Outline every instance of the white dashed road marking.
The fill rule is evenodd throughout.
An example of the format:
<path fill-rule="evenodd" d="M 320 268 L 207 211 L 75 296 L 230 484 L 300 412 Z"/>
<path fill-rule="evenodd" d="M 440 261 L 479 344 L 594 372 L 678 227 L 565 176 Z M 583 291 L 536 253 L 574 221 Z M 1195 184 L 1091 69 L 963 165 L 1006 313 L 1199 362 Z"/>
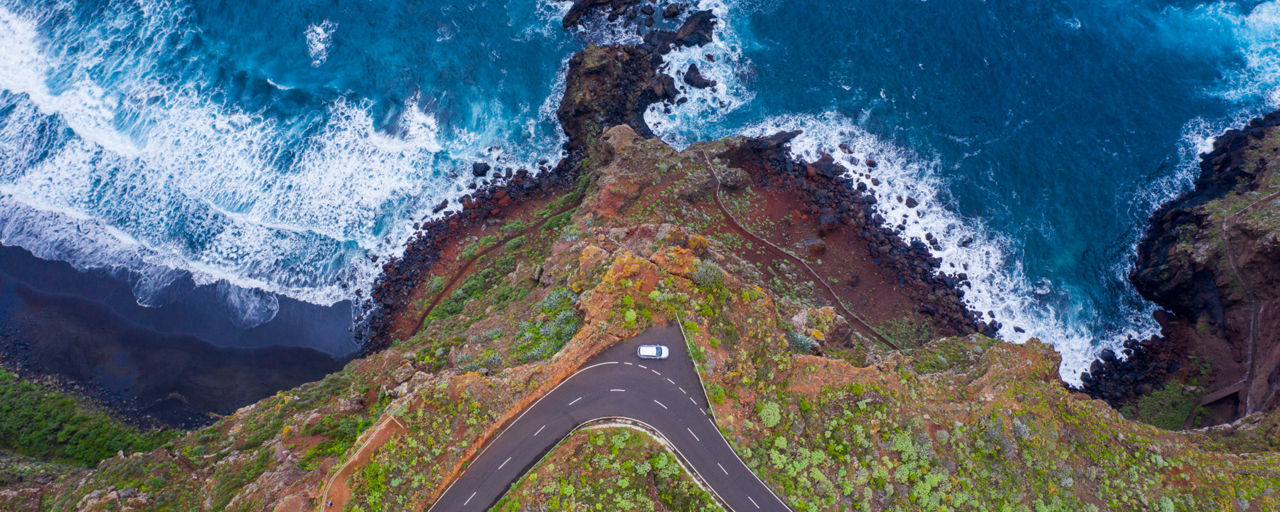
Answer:
<path fill-rule="evenodd" d="M 463 506 L 466 506 L 476 494 L 476 492 L 473 492 L 463 504 Z"/>
<path fill-rule="evenodd" d="M 669 383 L 673 385 L 675 384 L 673 380 L 669 378 L 666 378 L 666 379 Z"/>
<path fill-rule="evenodd" d="M 546 425 L 545 424 L 541 426 L 533 435 L 535 438 L 544 428 L 545 430 Z"/>
<path fill-rule="evenodd" d="M 645 365 L 641 364 L 637 364 L 638 367 L 643 369 L 647 369 L 647 367 Z"/>
<path fill-rule="evenodd" d="M 568 405 L 572 406 L 574 404 L 581 400 L 583 397 L 580 396 L 569 403 Z"/>
<path fill-rule="evenodd" d="M 665 410 L 669 409 L 663 404 L 655 399 L 653 402 L 660 406 Z"/>
<path fill-rule="evenodd" d="M 623 362 L 624 365 L 627 365 L 630 366 L 634 364 L 631 362 Z"/>
<path fill-rule="evenodd" d="M 656 375 L 660 375 L 662 374 L 657 371 L 652 369 L 650 371 Z"/>
<path fill-rule="evenodd" d="M 749 501 L 758 509 L 760 508 L 758 504 L 749 496 L 748 497 Z"/>
<path fill-rule="evenodd" d="M 725 475 L 729 475 L 727 471 L 721 464 L 717 463 L 717 465 L 722 471 Z"/>
<path fill-rule="evenodd" d="M 686 430 L 694 437 L 695 441 L 701 442 L 700 441 L 700 440 L 696 434 L 690 429 L 687 426 Z"/>
<path fill-rule="evenodd" d="M 682 393 L 683 394 L 687 394 L 686 390 L 682 387 L 679 387 L 679 389 Z"/>
<path fill-rule="evenodd" d="M 503 463 L 499 465 L 497 469 L 502 469 L 511 459 L 511 457 L 508 457 Z"/>
<path fill-rule="evenodd" d="M 625 392 L 625 389 L 615 388 L 610 389 L 611 392 Z"/>
<path fill-rule="evenodd" d="M 697 405 L 696 401 L 691 397 L 689 397 L 690 402 L 694 404 L 695 405 Z"/>

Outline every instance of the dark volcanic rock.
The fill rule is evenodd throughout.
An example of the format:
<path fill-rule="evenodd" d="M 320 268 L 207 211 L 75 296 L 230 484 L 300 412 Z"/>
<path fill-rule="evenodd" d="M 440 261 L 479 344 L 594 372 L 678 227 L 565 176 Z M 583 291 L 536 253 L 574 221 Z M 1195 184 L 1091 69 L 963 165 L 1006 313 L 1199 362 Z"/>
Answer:
<path fill-rule="evenodd" d="M 588 143 L 609 127 L 626 124 L 643 137 L 654 137 L 642 114 L 652 103 L 675 100 L 676 90 L 674 79 L 658 71 L 663 53 L 677 46 L 709 41 L 716 17 L 706 12 L 694 14 L 677 32 L 663 31 L 647 34 L 645 45 L 590 46 L 571 57 L 566 77 L 566 87 L 556 115 L 569 139 L 565 146 L 569 155 L 551 169 L 544 169 L 534 177 L 526 170 L 500 172 L 480 185 L 471 182 L 472 192 L 459 199 L 460 209 L 434 221 L 422 223 L 401 257 L 386 263 L 371 293 L 372 307 L 357 325 L 357 338 L 363 342 L 365 351 L 375 351 L 389 345 L 396 333 L 392 312 L 402 310 L 421 278 L 456 234 L 501 213 L 508 206 L 534 197 L 547 197 L 569 191 L 575 183 Z M 576 0 L 564 20 L 565 27 L 575 26 L 590 9 L 611 7 L 611 15 L 642 11 L 633 8 L 640 0 Z M 480 161 L 473 165 L 472 172 L 476 177 L 489 177 L 492 167 Z M 444 211 L 446 202 L 438 205 L 433 213 Z"/>
<path fill-rule="evenodd" d="M 1278 199 L 1274 190 L 1258 190 L 1280 173 L 1280 111 L 1254 120 L 1242 129 L 1228 131 L 1216 140 L 1212 151 L 1201 156 L 1200 173 L 1193 189 L 1156 210 L 1138 247 L 1135 265 L 1129 278 L 1141 295 L 1171 313 L 1156 316 L 1162 328 L 1160 339 L 1125 346 L 1129 359 L 1102 359 L 1094 364 L 1084 382 L 1084 391 L 1114 403 L 1135 398 L 1144 390 L 1156 389 L 1168 378 L 1195 379 L 1205 385 L 1205 397 L 1199 405 L 1211 411 L 1207 424 L 1231 421 L 1248 413 L 1275 408 L 1280 399 L 1280 337 L 1280 315 L 1258 313 L 1280 309 L 1280 241 L 1274 221 L 1252 220 L 1245 213 L 1275 209 L 1268 199 Z M 1168 367 L 1184 369 L 1176 375 Z"/>
<path fill-rule="evenodd" d="M 562 26 L 567 29 L 578 25 L 582 17 L 595 8 L 610 7 L 611 16 L 616 16 L 616 14 L 625 10 L 629 7 L 640 3 L 640 0 L 573 0 L 573 4 L 568 11 L 562 21 Z"/>
<path fill-rule="evenodd" d="M 706 78 L 701 74 L 696 64 L 690 64 L 683 77 L 683 81 L 690 86 L 700 89 L 717 86 L 717 82 Z"/>
<path fill-rule="evenodd" d="M 984 323 L 962 301 L 963 295 L 958 286 L 962 280 L 938 272 L 940 260 L 932 256 L 923 244 L 906 244 L 874 209 L 875 198 L 868 189 L 856 187 L 844 177 L 845 171 L 827 154 L 815 162 L 806 164 L 795 160 L 787 149 L 788 143 L 802 132 L 780 132 L 769 137 L 745 138 L 718 157 L 729 160 L 730 166 L 747 170 L 763 185 L 798 191 L 810 205 L 810 212 L 816 217 L 820 233 L 829 233 L 839 229 L 850 229 L 867 240 L 866 248 L 876 263 L 885 265 L 897 275 L 912 297 L 929 306 L 920 311 L 934 318 L 947 335 L 960 335 L 981 331 L 993 336 L 1000 324 L 996 321 Z M 859 280 L 855 277 L 851 285 L 856 286 Z"/>
<path fill-rule="evenodd" d="M 676 93 L 674 79 L 657 71 L 660 60 L 658 56 L 629 45 L 602 47 L 592 45 L 571 58 L 566 80 L 566 90 L 557 115 L 568 137 L 571 152 L 582 151 L 588 138 L 597 137 L 606 128 L 623 124 L 628 125 L 644 138 L 653 137 L 653 133 L 643 120 L 643 115 L 648 106 L 656 102 L 674 100 Z"/>
<path fill-rule="evenodd" d="M 711 42 L 716 21 L 715 15 L 710 11 L 696 11 L 675 31 L 654 31 L 644 35 L 644 42 L 640 48 L 659 54 L 665 54 L 678 47 L 702 46 Z"/>
<path fill-rule="evenodd" d="M 674 44 L 678 46 L 701 46 L 710 43 L 713 35 L 716 18 L 712 11 L 698 11 L 691 15 L 675 33 Z"/>

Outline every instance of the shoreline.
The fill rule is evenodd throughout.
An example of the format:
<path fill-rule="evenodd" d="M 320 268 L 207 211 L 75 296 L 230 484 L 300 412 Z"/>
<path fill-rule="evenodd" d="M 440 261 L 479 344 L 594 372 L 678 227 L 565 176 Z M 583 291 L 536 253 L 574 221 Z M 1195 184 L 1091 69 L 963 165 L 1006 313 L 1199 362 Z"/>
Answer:
<path fill-rule="evenodd" d="M 151 309 L 136 305 L 130 283 L 104 271 L 81 272 L 62 262 L 43 260 L 18 247 L 0 246 L 0 353 L 7 365 L 23 375 L 64 382 L 62 387 L 88 397 L 124 416 L 147 416 L 139 421 L 186 427 L 197 426 L 278 391 L 311 381 L 339 368 L 356 352 L 348 334 L 349 306 L 323 308 L 281 298 L 279 314 L 271 321 L 249 330 L 238 329 L 220 309 L 212 290 L 174 284 L 171 303 Z"/>
<path fill-rule="evenodd" d="M 1200 155 L 1200 172 L 1192 189 L 1159 207 L 1151 216 L 1136 250 L 1137 257 L 1128 279 L 1143 296 L 1161 309 L 1154 314 L 1161 331 L 1147 340 L 1127 340 L 1120 352 L 1105 350 L 1082 377 L 1085 392 L 1118 408 L 1139 405 L 1170 386 L 1184 385 L 1181 402 L 1190 404 L 1182 428 L 1228 423 L 1257 412 L 1273 410 L 1278 404 L 1275 384 L 1266 383 L 1280 363 L 1276 340 L 1276 276 L 1280 274 L 1280 239 L 1271 240 L 1269 232 L 1275 232 L 1274 206 L 1268 208 L 1267 201 L 1276 198 L 1276 152 L 1280 150 L 1280 110 L 1252 119 L 1243 126 L 1226 131 L 1215 140 L 1212 151 Z"/>
<path fill-rule="evenodd" d="M 374 306 L 357 324 L 357 336 L 364 356 L 390 346 L 397 338 L 396 319 L 419 294 L 420 277 L 425 277 L 447 248 L 463 243 L 472 230 L 532 199 L 545 200 L 570 191 L 579 178 L 581 163 L 588 155 L 588 142 L 598 135 L 591 130 L 626 124 L 643 137 L 655 137 L 642 115 L 651 104 L 679 100 L 674 77 L 660 71 L 664 54 L 683 46 L 698 46 L 710 42 L 718 19 L 709 11 L 693 11 L 675 31 L 656 28 L 645 32 L 643 19 L 648 18 L 633 0 L 574 2 L 581 16 L 564 18 L 566 28 L 574 26 L 593 9 L 610 10 L 611 21 L 626 16 L 625 22 L 640 28 L 643 43 L 590 47 L 572 57 L 565 79 L 566 89 L 557 116 L 569 139 L 564 145 L 567 155 L 552 168 L 532 175 L 525 169 L 496 169 L 491 176 L 488 164 L 476 163 L 473 171 L 477 178 L 493 176 L 460 200 L 461 208 L 430 221 L 424 221 L 406 245 L 403 255 L 386 263 L 371 292 Z M 797 133 L 781 133 L 766 137 L 738 137 L 744 144 L 729 158 L 756 169 L 761 185 L 797 195 L 825 232 L 843 228 L 864 245 L 878 267 L 898 276 L 900 285 L 919 301 L 919 313 L 935 319 L 951 333 L 994 332 L 1001 326 L 997 320 L 986 322 L 963 301 L 965 275 L 946 275 L 925 243 L 906 243 L 874 208 L 877 200 L 873 191 L 842 178 L 845 170 L 828 155 L 814 162 L 803 162 L 787 150 L 787 144 Z M 439 204 L 433 213 L 443 211 L 450 203 Z M 678 76 L 684 71 L 670 70 Z"/>

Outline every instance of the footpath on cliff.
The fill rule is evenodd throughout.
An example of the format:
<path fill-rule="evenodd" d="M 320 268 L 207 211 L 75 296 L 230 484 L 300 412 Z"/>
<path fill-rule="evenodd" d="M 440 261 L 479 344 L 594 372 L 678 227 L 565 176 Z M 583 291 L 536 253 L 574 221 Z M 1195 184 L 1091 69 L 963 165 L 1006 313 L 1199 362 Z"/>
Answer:
<path fill-rule="evenodd" d="M 1280 248 L 1280 111 L 1255 119 L 1242 129 L 1228 131 L 1216 140 L 1212 151 L 1203 155 L 1195 188 L 1157 210 L 1138 248 L 1138 256 L 1130 278 L 1142 295 L 1163 308 L 1156 316 L 1163 330 L 1152 340 L 1126 342 L 1122 355 L 1107 350 L 1084 377 L 1086 391 L 1123 409 L 1161 408 L 1165 428 L 1183 428 L 1231 423 L 1254 414 L 1248 423 L 1264 420 L 1255 414 L 1274 411 L 1280 401 Z"/>
<path fill-rule="evenodd" d="M 940 275 L 925 246 L 903 242 L 875 212 L 876 197 L 851 185 L 831 158 L 800 162 L 786 148 L 793 134 L 699 142 L 679 150 L 652 136 L 642 117 L 649 107 L 679 100 L 682 88 L 662 67 L 664 51 L 714 39 L 715 16 L 677 7 L 665 22 L 644 26 L 670 9 L 634 1 L 580 1 L 580 19 L 615 20 L 645 33 L 641 43 L 588 47 L 570 59 L 558 116 L 568 137 L 567 158 L 538 172 L 474 166 L 480 185 L 457 204 L 445 203 L 425 221 L 402 258 L 388 263 L 363 330 L 368 352 L 324 379 L 279 393 L 153 450 L 110 457 L 93 469 L 0 487 L 0 510 L 422 510 L 434 503 L 506 425 L 593 359 L 650 328 L 679 325 L 717 427 L 741 461 L 793 510 L 828 511 L 897 509 L 1190 510 L 1274 510 L 1280 507 L 1280 457 L 1271 449 L 1216 432 L 1172 432 L 1127 420 L 1104 402 L 1063 387 L 1054 350 L 1035 339 L 1019 345 L 995 340 L 964 306 L 956 277 Z M 570 438 L 517 483 L 498 511 L 538 507 L 679 510 L 715 508 L 659 445 L 641 450 L 620 432 Z"/>

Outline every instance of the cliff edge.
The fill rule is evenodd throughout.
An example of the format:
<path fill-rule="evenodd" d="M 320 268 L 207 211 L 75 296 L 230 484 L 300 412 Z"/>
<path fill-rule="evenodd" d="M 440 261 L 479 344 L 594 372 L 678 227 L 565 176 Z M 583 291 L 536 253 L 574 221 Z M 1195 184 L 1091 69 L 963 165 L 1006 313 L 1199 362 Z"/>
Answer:
<path fill-rule="evenodd" d="M 1138 248 L 1136 262 L 1130 278 L 1139 292 L 1165 310 L 1156 316 L 1162 327 L 1161 340 L 1127 344 L 1131 361 L 1118 361 L 1114 354 L 1105 354 L 1086 377 L 1086 390 L 1121 404 L 1169 380 L 1191 384 L 1195 407 L 1189 411 L 1185 426 L 1228 422 L 1255 412 L 1273 410 L 1280 402 L 1276 391 L 1280 390 L 1280 111 L 1254 120 L 1241 129 L 1229 131 L 1217 139 L 1211 152 L 1202 155 L 1201 172 L 1192 190 L 1157 209 Z"/>

